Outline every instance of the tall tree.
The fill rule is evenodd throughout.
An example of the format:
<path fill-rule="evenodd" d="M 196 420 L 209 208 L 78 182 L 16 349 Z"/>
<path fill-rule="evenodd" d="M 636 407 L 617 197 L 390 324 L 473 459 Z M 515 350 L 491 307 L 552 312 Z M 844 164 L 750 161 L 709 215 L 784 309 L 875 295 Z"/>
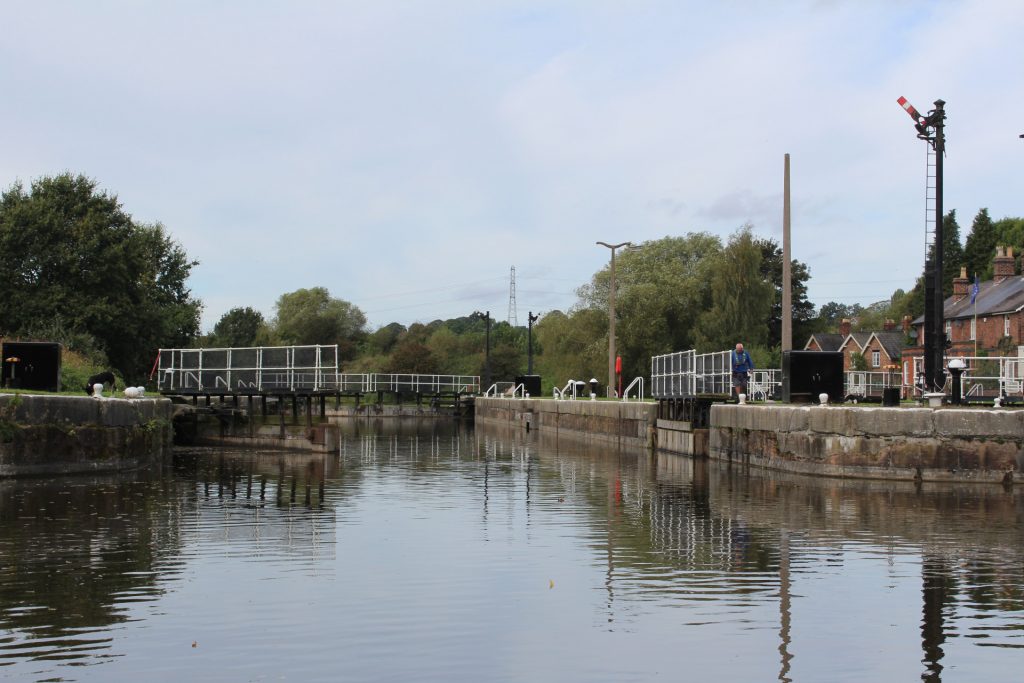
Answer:
<path fill-rule="evenodd" d="M 943 218 L 943 267 L 942 271 L 943 293 L 944 298 L 952 295 L 952 280 L 959 276 L 960 270 L 964 264 L 964 252 L 960 237 L 960 229 L 956 217 L 956 210 L 952 209 Z"/>
<path fill-rule="evenodd" d="M 301 289 L 281 295 L 276 304 L 276 317 L 274 321 L 274 331 L 278 340 L 285 344 L 339 344 L 339 355 L 343 358 L 350 358 L 354 356 L 357 342 L 361 340 L 365 333 L 366 318 L 361 310 L 350 302 L 331 297 L 327 288 L 316 287 L 308 289 Z"/>
<path fill-rule="evenodd" d="M 197 334 L 201 303 L 192 296 L 186 282 L 196 262 L 189 259 L 180 245 L 170 238 L 162 224 L 138 224 L 124 211 L 117 197 L 99 190 L 95 180 L 67 173 L 34 181 L 28 191 L 18 182 L 0 196 L 0 292 L 0 333 L 17 334 L 39 327 L 41 321 L 60 320 L 64 329 L 91 337 L 112 366 L 129 378 L 137 378 L 148 369 L 158 347 L 184 346 Z"/>
<path fill-rule="evenodd" d="M 215 345 L 223 347 L 246 347 L 254 345 L 265 322 L 261 313 L 249 307 L 236 307 L 225 313 L 214 327 L 212 341 Z"/>
<path fill-rule="evenodd" d="M 982 280 L 991 279 L 993 272 L 992 263 L 997 243 L 996 228 L 988 213 L 987 208 L 982 208 L 975 217 L 964 248 L 964 264 L 967 268 L 968 276 L 973 280 L 975 273 Z"/>
<path fill-rule="evenodd" d="M 649 374 L 651 356 L 678 350 L 693 348 L 696 322 L 702 311 L 711 304 L 707 283 L 712 274 L 714 257 L 722 251 L 719 238 L 706 233 L 691 233 L 681 237 L 668 237 L 643 243 L 637 248 L 621 252 L 616 259 L 616 322 L 617 352 L 623 359 L 623 371 L 626 378 Z M 604 338 L 601 342 L 607 355 L 607 317 L 610 270 L 606 267 L 593 276 L 591 283 L 579 289 L 580 304 L 604 316 L 605 322 Z M 605 354 L 605 373 L 591 373 L 601 378 L 607 374 L 607 358 Z"/>
<path fill-rule="evenodd" d="M 769 346 L 781 345 L 782 327 L 783 250 L 781 246 L 771 238 L 760 238 L 753 240 L 761 252 L 761 277 L 773 285 L 775 292 L 769 318 Z M 807 265 L 793 258 L 791 262 L 793 341 L 799 348 L 814 329 L 815 307 L 807 298 L 807 285 L 810 275 Z"/>
<path fill-rule="evenodd" d="M 761 277 L 761 252 L 754 240 L 751 228 L 748 224 L 732 235 L 727 246 L 718 258 L 710 278 L 711 306 L 700 315 L 696 332 L 698 351 L 718 351 L 730 348 L 738 341 L 753 347 L 767 345 L 769 332 L 767 323 L 774 297 L 774 286 Z"/>

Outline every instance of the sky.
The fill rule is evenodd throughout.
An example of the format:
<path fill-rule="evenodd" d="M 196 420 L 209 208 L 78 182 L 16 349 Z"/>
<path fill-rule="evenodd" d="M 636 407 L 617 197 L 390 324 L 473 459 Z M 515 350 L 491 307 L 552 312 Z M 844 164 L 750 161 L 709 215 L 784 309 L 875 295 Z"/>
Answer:
<path fill-rule="evenodd" d="M 161 222 L 198 264 L 188 283 L 204 304 L 202 327 L 207 331 L 233 307 L 251 306 L 270 318 L 280 294 L 319 285 L 364 310 L 371 329 L 396 321 L 408 325 L 488 310 L 496 320 L 508 319 L 511 267 L 516 273 L 516 319 L 574 305 L 575 290 L 608 262 L 609 252 L 595 241 L 635 243 L 705 230 L 724 239 L 748 222 L 757 235 L 781 239 L 784 154 L 792 155 L 792 256 L 810 267 L 809 297 L 817 307 L 829 301 L 868 304 L 912 286 L 924 259 L 925 147 L 895 99 L 904 95 L 925 114 L 940 97 L 947 102 L 946 209 L 956 209 L 963 237 L 982 206 L 995 218 L 1024 215 L 1024 39 L 1024 2 L 1013 0 L 704 1 L 346 1 L 0 2 L 0 187 L 66 171 L 95 178 L 138 222 Z"/>

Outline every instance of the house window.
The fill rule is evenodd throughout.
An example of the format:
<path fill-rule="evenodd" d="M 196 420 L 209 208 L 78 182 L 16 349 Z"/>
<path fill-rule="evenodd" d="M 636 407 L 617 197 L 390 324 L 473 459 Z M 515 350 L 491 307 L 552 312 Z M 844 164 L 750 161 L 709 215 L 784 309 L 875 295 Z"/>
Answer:
<path fill-rule="evenodd" d="M 969 339 L 973 340 L 976 339 L 976 320 L 972 318 L 970 326 L 970 335 Z"/>
<path fill-rule="evenodd" d="M 952 321 L 947 320 L 945 324 L 945 333 L 947 339 L 952 339 Z"/>
<path fill-rule="evenodd" d="M 880 351 L 874 350 L 872 353 L 872 366 L 876 368 L 880 367 Z"/>
<path fill-rule="evenodd" d="M 1007 337 L 1011 336 L 1010 329 L 1010 315 L 1004 315 L 1004 327 L 1003 336 Z"/>

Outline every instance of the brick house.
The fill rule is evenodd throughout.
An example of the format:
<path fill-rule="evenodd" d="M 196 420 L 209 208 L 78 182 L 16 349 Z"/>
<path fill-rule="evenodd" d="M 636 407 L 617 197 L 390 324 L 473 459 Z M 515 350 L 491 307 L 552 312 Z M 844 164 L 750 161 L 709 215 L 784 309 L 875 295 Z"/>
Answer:
<path fill-rule="evenodd" d="M 839 351 L 843 353 L 844 372 L 848 372 L 853 368 L 854 360 L 857 356 L 864 356 L 869 371 L 884 371 L 887 366 L 898 365 L 901 358 L 906 332 L 897 331 L 894 321 L 886 320 L 884 330 L 872 332 L 850 332 L 851 324 L 850 320 L 844 319 L 840 325 L 838 333 L 821 333 L 810 336 L 803 350 L 818 351 Z M 909 320 L 904 320 L 905 329 L 909 330 Z"/>
<path fill-rule="evenodd" d="M 950 344 L 945 355 L 967 357 L 981 354 L 991 356 L 1018 355 L 1017 347 L 1022 344 L 1024 297 L 1024 277 L 1015 275 L 1013 248 L 998 247 L 994 261 L 994 279 L 979 283 L 979 290 L 974 303 L 971 302 L 972 284 L 963 266 L 959 276 L 953 280 L 953 293 L 943 303 L 945 335 Z M 917 344 L 903 350 L 904 382 L 912 381 L 914 374 L 914 359 L 923 355 L 924 321 L 922 316 L 913 321 Z"/>

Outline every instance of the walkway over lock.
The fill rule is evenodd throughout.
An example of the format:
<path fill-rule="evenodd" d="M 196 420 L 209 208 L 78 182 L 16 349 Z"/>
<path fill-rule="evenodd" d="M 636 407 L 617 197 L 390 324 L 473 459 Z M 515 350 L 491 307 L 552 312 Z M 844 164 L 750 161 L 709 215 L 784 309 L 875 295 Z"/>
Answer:
<path fill-rule="evenodd" d="M 337 345 L 299 346 L 196 349 L 161 349 L 158 356 L 157 385 L 160 393 L 239 396 L 296 394 L 301 395 L 359 395 L 377 392 L 408 394 L 479 394 L 480 385 L 479 376 L 407 374 L 341 373 Z"/>

